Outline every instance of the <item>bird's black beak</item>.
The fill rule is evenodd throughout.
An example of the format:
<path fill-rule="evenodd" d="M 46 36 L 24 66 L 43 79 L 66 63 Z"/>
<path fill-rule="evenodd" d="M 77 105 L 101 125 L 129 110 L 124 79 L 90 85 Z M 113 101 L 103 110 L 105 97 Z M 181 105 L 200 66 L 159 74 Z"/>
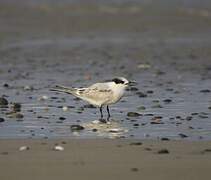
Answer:
<path fill-rule="evenodd" d="M 137 82 L 135 81 L 129 81 L 128 84 L 129 86 L 133 86 L 137 85 Z"/>

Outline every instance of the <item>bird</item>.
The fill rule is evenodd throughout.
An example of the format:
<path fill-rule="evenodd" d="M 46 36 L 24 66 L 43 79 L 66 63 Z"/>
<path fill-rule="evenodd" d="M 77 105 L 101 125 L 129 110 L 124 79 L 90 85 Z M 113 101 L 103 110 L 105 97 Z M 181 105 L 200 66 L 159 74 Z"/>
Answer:
<path fill-rule="evenodd" d="M 49 90 L 54 91 L 61 92 L 69 94 L 81 99 L 96 107 L 98 107 L 100 111 L 100 119 L 103 123 L 105 121 L 103 118 L 103 113 L 102 111 L 104 106 L 106 106 L 107 112 L 107 120 L 108 122 L 111 116 L 109 108 L 109 104 L 110 105 L 117 103 L 123 96 L 126 89 L 129 85 L 133 85 L 137 83 L 134 81 L 128 81 L 126 78 L 122 77 L 117 77 L 107 82 L 99 82 L 91 85 L 87 87 L 78 88 L 62 86 L 60 85 L 54 86 L 56 87 Z"/>

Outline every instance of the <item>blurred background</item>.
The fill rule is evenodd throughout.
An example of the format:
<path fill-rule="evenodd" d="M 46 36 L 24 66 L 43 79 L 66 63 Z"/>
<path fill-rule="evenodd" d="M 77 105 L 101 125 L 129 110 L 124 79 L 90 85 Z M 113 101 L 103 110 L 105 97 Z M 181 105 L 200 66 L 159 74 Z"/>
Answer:
<path fill-rule="evenodd" d="M 58 107 L 65 104 L 79 107 L 72 97 L 66 98 L 65 94 L 59 96 L 60 100 L 56 100 L 48 89 L 56 84 L 62 84 L 72 86 L 85 86 L 97 81 L 107 80 L 116 76 L 123 76 L 135 80 L 140 84 L 130 94 L 130 99 L 115 106 L 113 111 L 118 121 L 123 121 L 123 125 L 129 129 L 128 137 L 145 137 L 147 132 L 151 137 L 156 137 L 162 132 L 162 136 L 171 136 L 178 137 L 178 131 L 185 132 L 189 136 L 195 138 L 205 137 L 210 139 L 211 125 L 209 121 L 210 117 L 211 96 L 209 91 L 211 86 L 211 1 L 205 0 L 81 0 L 0 0 L 0 85 L 1 95 L 7 98 L 11 102 L 22 102 L 24 118 L 22 123 L 7 121 L 4 125 L 2 136 L 28 135 L 51 136 L 54 130 L 54 136 L 60 135 L 69 136 L 66 131 L 61 133 L 55 130 L 58 126 L 57 120 L 61 115 L 70 120 L 65 123 L 70 124 L 79 119 L 86 122 L 96 117 L 95 110 L 84 110 L 84 116 L 76 114 L 82 110 L 73 111 L 73 114 L 64 114 Z M 136 111 L 147 115 L 140 119 L 124 119 L 128 111 Z M 43 126 L 50 127 L 50 123 L 54 123 L 47 133 L 40 130 Z M 153 120 L 151 116 L 161 123 L 156 126 L 151 125 Z M 44 95 L 50 98 L 44 102 L 37 101 Z M 141 125 L 143 129 L 134 128 L 134 123 Z M 193 117 L 193 121 L 183 121 L 189 116 Z M 42 109 L 50 106 L 48 114 Z M 38 116 L 46 116 L 49 118 L 44 120 Z M 204 120 L 198 121 L 199 117 Z M 21 132 L 25 127 L 26 131 Z M 1 112 L 3 117 L 5 112 Z"/>

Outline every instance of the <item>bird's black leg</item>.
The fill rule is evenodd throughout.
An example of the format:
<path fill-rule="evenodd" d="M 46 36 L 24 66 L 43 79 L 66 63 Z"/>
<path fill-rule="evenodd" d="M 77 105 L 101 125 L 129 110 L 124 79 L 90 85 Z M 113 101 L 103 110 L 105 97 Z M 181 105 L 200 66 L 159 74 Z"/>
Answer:
<path fill-rule="evenodd" d="M 107 104 L 107 111 L 108 115 L 107 120 L 109 120 L 111 116 L 110 114 L 109 107 Z"/>
<path fill-rule="evenodd" d="M 101 107 L 100 105 L 100 109 L 101 119 L 103 119 L 103 118 L 102 105 Z"/>

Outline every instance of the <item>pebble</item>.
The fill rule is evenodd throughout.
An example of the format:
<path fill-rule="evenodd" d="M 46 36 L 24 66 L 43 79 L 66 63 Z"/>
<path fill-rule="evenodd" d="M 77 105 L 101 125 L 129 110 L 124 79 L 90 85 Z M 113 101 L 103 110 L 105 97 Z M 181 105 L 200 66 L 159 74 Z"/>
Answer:
<path fill-rule="evenodd" d="M 26 91 L 33 91 L 35 89 L 31 86 L 28 85 L 24 86 L 23 90 L 24 89 Z"/>
<path fill-rule="evenodd" d="M 138 172 L 139 169 L 137 168 L 131 168 L 131 171 L 134 172 Z"/>
<path fill-rule="evenodd" d="M 136 109 L 140 110 L 145 110 L 147 108 L 145 106 L 141 106 Z"/>
<path fill-rule="evenodd" d="M 59 117 L 59 120 L 65 120 L 67 118 L 63 117 Z"/>
<path fill-rule="evenodd" d="M 151 108 L 164 108 L 159 104 L 151 106 Z"/>
<path fill-rule="evenodd" d="M 12 107 L 12 111 L 15 112 L 20 112 L 21 110 L 21 104 L 19 103 L 13 103 Z"/>
<path fill-rule="evenodd" d="M 70 109 L 66 106 L 63 106 L 62 109 L 64 112 L 68 111 Z"/>
<path fill-rule="evenodd" d="M 142 114 L 135 112 L 128 112 L 127 115 L 129 117 L 137 117 L 142 115 Z"/>
<path fill-rule="evenodd" d="M 129 144 L 131 145 L 134 146 L 132 145 L 139 146 L 143 144 L 144 143 L 140 142 L 133 142 Z"/>
<path fill-rule="evenodd" d="M 188 136 L 182 133 L 177 134 L 182 138 L 187 138 Z"/>
<path fill-rule="evenodd" d="M 54 146 L 53 150 L 58 151 L 63 151 L 64 149 L 65 148 L 59 145 L 55 145 L 57 146 Z"/>
<path fill-rule="evenodd" d="M 43 101 L 48 99 L 48 96 L 44 95 L 38 98 L 39 101 Z"/>
<path fill-rule="evenodd" d="M 147 97 L 147 94 L 144 93 L 139 91 L 140 92 L 135 93 L 140 97 Z"/>
<path fill-rule="evenodd" d="M 8 105 L 8 102 L 6 98 L 2 97 L 0 97 L 0 107 L 3 107 Z"/>
<path fill-rule="evenodd" d="M 162 140 L 160 141 L 169 141 L 171 139 L 164 137 L 160 139 Z"/>
<path fill-rule="evenodd" d="M 191 121 L 193 117 L 192 116 L 188 116 L 185 118 L 187 121 Z"/>
<path fill-rule="evenodd" d="M 151 90 L 147 90 L 146 93 L 149 94 L 153 94 L 155 92 Z"/>
<path fill-rule="evenodd" d="M 71 125 L 70 129 L 72 130 L 70 131 L 78 131 L 86 129 L 82 126 L 80 125 L 79 125 Z"/>
<path fill-rule="evenodd" d="M 7 114 L 9 118 L 23 118 L 25 116 L 23 114 L 14 112 L 9 112 L 11 113 Z"/>
<path fill-rule="evenodd" d="M 210 93 L 211 91 L 208 89 L 204 89 L 199 91 L 202 93 Z"/>
<path fill-rule="evenodd" d="M 169 103 L 173 101 L 170 99 L 166 99 L 162 101 L 165 103 Z"/>
<path fill-rule="evenodd" d="M 209 106 L 208 109 L 211 110 L 211 106 Z"/>
<path fill-rule="evenodd" d="M 160 151 L 159 149 L 157 153 L 160 154 L 169 154 L 169 150 L 167 149 L 161 149 Z"/>
<path fill-rule="evenodd" d="M 0 118 L 0 123 L 5 121 L 4 118 Z"/>
<path fill-rule="evenodd" d="M 31 149 L 27 146 L 21 146 L 20 148 L 19 146 L 19 151 L 25 151 Z"/>

